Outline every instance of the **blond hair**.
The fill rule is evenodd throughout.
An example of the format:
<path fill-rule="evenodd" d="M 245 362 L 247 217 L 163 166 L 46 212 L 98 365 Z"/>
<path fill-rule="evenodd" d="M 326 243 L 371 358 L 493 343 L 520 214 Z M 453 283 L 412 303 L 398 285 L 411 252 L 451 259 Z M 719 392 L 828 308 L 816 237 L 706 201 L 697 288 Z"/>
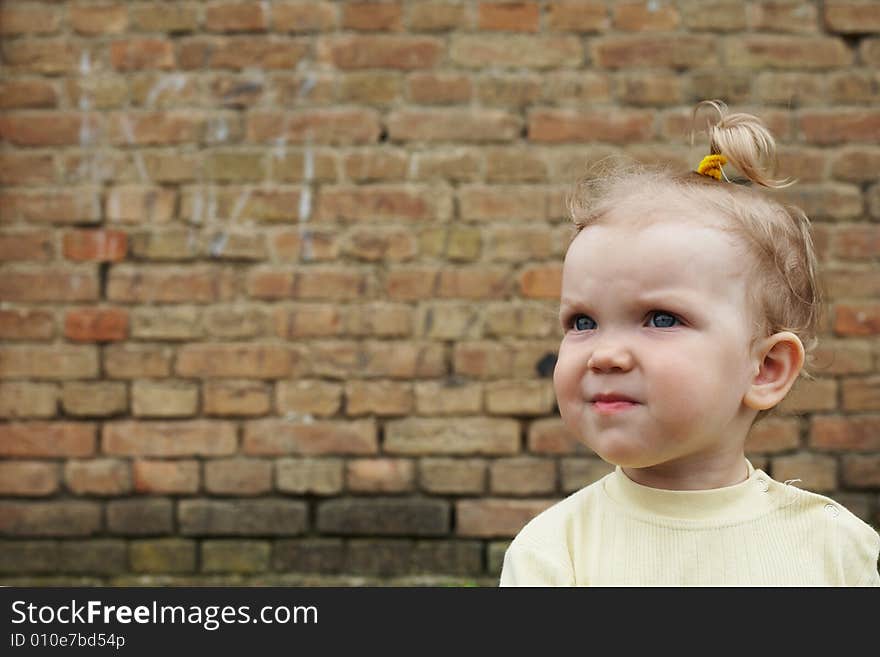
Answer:
<path fill-rule="evenodd" d="M 666 209 L 698 207 L 726 220 L 721 229 L 737 236 L 751 257 L 748 272 L 748 297 L 754 317 L 753 342 L 781 331 L 790 331 L 800 338 L 806 354 L 806 364 L 799 374 L 811 381 L 814 377 L 806 366 L 814 363 L 822 300 L 817 273 L 818 263 L 810 231 L 810 221 L 802 210 L 776 201 L 755 187 L 778 188 L 790 186 L 795 181 L 775 180 L 768 172 L 776 165 L 776 144 L 772 135 L 756 115 L 729 112 L 724 102 L 713 100 L 700 102 L 694 109 L 694 119 L 701 107 L 709 107 L 718 114 L 718 121 L 708 126 L 710 154 L 721 155 L 745 176 L 744 180 L 730 181 L 725 174 L 721 180 L 692 171 L 683 173 L 648 166 L 615 164 L 595 175 L 583 179 L 569 199 L 569 208 L 574 226 L 573 237 L 586 227 L 606 222 L 612 209 L 622 206 L 644 208 L 647 212 L 633 212 L 630 224 L 650 219 L 650 209 L 659 205 Z M 771 413 L 771 409 L 757 413 L 756 422 Z"/>

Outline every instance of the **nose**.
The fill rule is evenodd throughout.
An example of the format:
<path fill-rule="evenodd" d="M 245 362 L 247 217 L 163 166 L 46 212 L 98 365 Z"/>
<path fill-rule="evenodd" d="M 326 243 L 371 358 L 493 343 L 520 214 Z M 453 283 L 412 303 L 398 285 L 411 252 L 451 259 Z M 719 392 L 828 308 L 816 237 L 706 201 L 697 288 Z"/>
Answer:
<path fill-rule="evenodd" d="M 633 366 L 633 357 L 630 350 L 618 344 L 603 344 L 596 347 L 593 351 L 588 361 L 588 366 L 590 370 L 598 372 L 608 372 L 617 370 L 622 372 L 629 371 Z"/>

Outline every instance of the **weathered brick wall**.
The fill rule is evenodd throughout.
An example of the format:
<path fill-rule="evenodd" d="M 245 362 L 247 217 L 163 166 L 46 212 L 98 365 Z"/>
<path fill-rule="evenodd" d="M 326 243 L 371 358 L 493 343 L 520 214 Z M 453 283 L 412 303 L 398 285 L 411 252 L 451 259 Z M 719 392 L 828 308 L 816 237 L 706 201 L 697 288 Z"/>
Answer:
<path fill-rule="evenodd" d="M 262 1 L 33 1 L 1 3 L 0 205 L 0 582 L 348 582 L 405 581 L 495 582 L 505 546 L 524 521 L 609 469 L 564 432 L 556 414 L 550 375 L 560 334 L 554 319 L 561 263 L 569 232 L 563 201 L 570 184 L 594 161 L 613 153 L 692 169 L 706 148 L 687 144 L 690 109 L 701 98 L 717 98 L 764 116 L 782 143 L 782 173 L 802 180 L 784 194 L 813 218 L 828 299 L 817 381 L 798 385 L 778 416 L 755 428 L 748 455 L 779 480 L 801 478 L 803 487 L 833 495 L 875 526 L 880 525 L 880 228 L 880 3 L 867 1 L 523 1 L 436 0 L 403 2 Z"/>

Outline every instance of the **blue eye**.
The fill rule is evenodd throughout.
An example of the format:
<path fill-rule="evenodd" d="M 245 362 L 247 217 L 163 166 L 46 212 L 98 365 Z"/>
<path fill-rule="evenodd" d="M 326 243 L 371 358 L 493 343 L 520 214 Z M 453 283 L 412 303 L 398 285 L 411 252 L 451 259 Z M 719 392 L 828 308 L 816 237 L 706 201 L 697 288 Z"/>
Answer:
<path fill-rule="evenodd" d="M 572 325 L 574 329 L 580 331 L 594 329 L 596 325 L 593 319 L 586 315 L 578 314 L 573 317 Z"/>
<path fill-rule="evenodd" d="M 654 326 L 658 328 L 669 328 L 679 321 L 677 317 L 669 313 L 661 311 L 653 312 L 651 316 L 654 319 L 660 318 Z"/>

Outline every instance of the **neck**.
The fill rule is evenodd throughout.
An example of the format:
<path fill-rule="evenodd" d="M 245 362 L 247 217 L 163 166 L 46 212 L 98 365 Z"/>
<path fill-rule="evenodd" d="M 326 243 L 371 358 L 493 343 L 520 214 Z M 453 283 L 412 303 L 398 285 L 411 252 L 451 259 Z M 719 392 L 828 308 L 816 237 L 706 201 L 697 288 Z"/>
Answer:
<path fill-rule="evenodd" d="M 748 468 L 743 449 L 721 454 L 713 454 L 709 456 L 695 455 L 687 458 L 674 460 L 647 467 L 635 468 L 622 468 L 623 473 L 631 480 L 641 485 L 653 488 L 672 490 L 703 490 L 727 487 L 743 482 L 748 478 Z"/>

